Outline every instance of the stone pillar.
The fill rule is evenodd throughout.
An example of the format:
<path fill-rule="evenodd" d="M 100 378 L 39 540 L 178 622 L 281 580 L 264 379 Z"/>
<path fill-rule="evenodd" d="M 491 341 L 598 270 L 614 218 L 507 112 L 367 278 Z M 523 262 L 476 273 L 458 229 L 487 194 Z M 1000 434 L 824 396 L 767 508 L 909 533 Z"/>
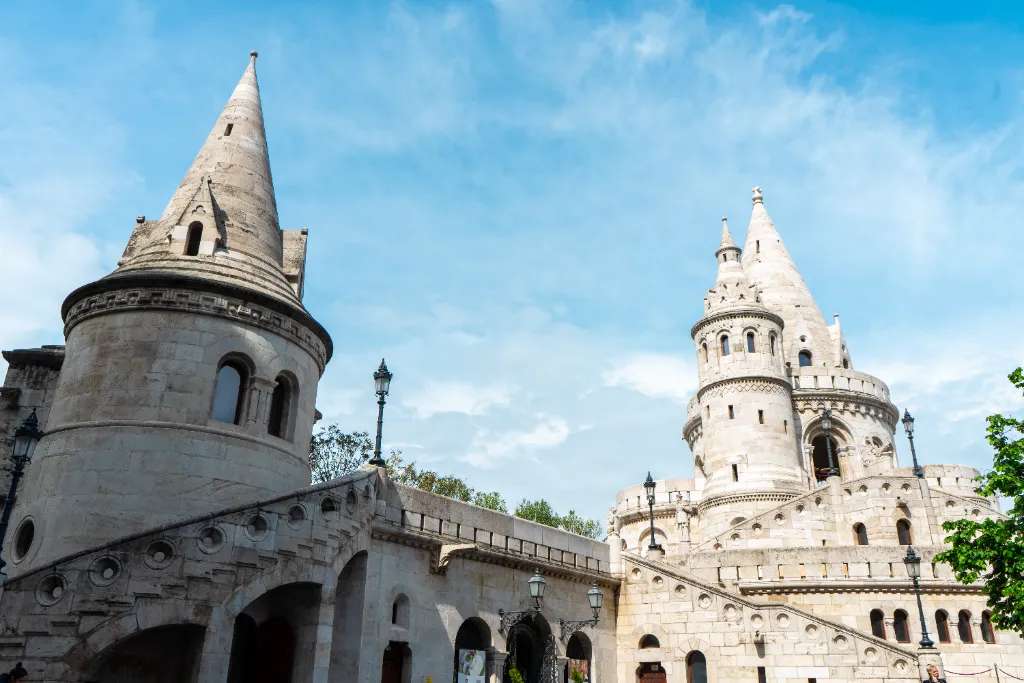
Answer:
<path fill-rule="evenodd" d="M 337 577 L 333 575 L 321 589 L 321 595 L 315 630 L 315 641 L 313 657 L 312 683 L 327 683 L 329 679 L 334 630 L 335 602 L 335 587 L 337 583 Z"/>
<path fill-rule="evenodd" d="M 558 676 L 560 680 L 566 675 L 568 664 L 569 658 L 564 656 L 557 656 L 557 668 Z"/>
<path fill-rule="evenodd" d="M 486 670 L 488 683 L 502 683 L 505 663 L 508 653 L 496 650 L 492 647 L 487 651 L 486 660 Z"/>

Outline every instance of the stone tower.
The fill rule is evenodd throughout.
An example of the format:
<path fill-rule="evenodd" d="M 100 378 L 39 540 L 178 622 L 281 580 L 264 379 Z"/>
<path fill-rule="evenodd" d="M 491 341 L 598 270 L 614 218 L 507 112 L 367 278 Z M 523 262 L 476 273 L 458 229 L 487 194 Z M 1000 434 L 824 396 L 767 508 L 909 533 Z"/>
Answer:
<path fill-rule="evenodd" d="M 116 271 L 71 293 L 62 306 L 67 352 L 44 437 L 39 445 L 13 520 L 21 549 L 12 557 L 19 571 L 168 522 L 294 490 L 310 482 L 307 457 L 318 381 L 331 354 L 331 339 L 301 303 L 307 230 L 282 231 L 279 225 L 255 65 L 255 53 L 189 170 L 159 220 L 138 219 Z"/>
<path fill-rule="evenodd" d="M 719 266 L 716 281 L 705 297 L 704 315 L 690 330 L 697 350 L 699 381 L 695 408 L 699 413 L 703 429 L 695 468 L 705 477 L 700 533 L 703 538 L 801 492 L 805 479 L 793 435 L 792 388 L 787 376 L 783 348 L 783 319 L 765 306 L 758 290 L 747 278 L 739 249 L 731 238 L 727 221 L 723 219 L 721 243 L 715 255 Z"/>

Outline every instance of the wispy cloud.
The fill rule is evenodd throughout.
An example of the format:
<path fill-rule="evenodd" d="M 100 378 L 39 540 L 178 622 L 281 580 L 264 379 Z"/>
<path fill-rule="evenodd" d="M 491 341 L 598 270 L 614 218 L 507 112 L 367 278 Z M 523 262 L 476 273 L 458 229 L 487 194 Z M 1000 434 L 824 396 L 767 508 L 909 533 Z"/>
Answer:
<path fill-rule="evenodd" d="M 482 415 L 495 406 L 507 405 L 512 398 L 513 389 L 506 386 L 476 386 L 463 382 L 430 381 L 403 400 L 404 405 L 412 409 L 417 417 L 424 419 L 443 413 L 456 413 L 473 416 Z"/>
<path fill-rule="evenodd" d="M 528 429 L 507 431 L 495 433 L 488 430 L 479 430 L 471 443 L 464 460 L 478 467 L 488 468 L 497 466 L 499 461 L 519 456 L 529 456 L 539 450 L 551 449 L 564 443 L 569 437 L 571 433 L 569 425 L 565 419 L 559 416 L 537 415 L 535 424 Z"/>
<path fill-rule="evenodd" d="M 631 355 L 603 373 L 602 377 L 605 387 L 623 387 L 652 398 L 665 398 L 670 399 L 681 405 L 685 405 L 696 386 L 696 369 L 693 363 L 688 363 L 675 355 L 647 353 Z"/>

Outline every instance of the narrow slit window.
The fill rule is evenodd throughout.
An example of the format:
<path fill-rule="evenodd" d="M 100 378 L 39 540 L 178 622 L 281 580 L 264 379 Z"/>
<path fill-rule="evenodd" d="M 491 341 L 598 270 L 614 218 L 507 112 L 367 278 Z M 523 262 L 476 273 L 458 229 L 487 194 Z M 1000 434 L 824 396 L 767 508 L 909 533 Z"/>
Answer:
<path fill-rule="evenodd" d="M 746 344 L 747 352 L 751 353 L 755 352 L 755 336 L 753 332 L 748 332 L 746 336 Z"/>
<path fill-rule="evenodd" d="M 755 240 L 755 253 L 760 253 L 760 243 L 758 239 L 756 242 Z"/>
<path fill-rule="evenodd" d="M 734 464 L 731 466 L 732 472 L 732 478 L 734 482 L 738 482 L 738 465 Z"/>
<path fill-rule="evenodd" d="M 734 419 L 735 415 L 734 410 L 734 406 L 729 404 L 728 409 L 728 413 L 729 419 Z"/>
<path fill-rule="evenodd" d="M 729 339 L 728 335 L 723 335 L 720 340 L 720 350 L 722 356 L 728 356 L 730 353 L 729 343 Z"/>
<path fill-rule="evenodd" d="M 788 433 L 788 420 L 784 420 L 784 433 Z"/>
<path fill-rule="evenodd" d="M 758 410 L 758 418 L 759 424 L 764 424 L 764 411 L 762 410 Z"/>
<path fill-rule="evenodd" d="M 228 123 L 225 129 L 224 134 L 225 137 L 230 136 L 233 130 L 233 123 Z"/>

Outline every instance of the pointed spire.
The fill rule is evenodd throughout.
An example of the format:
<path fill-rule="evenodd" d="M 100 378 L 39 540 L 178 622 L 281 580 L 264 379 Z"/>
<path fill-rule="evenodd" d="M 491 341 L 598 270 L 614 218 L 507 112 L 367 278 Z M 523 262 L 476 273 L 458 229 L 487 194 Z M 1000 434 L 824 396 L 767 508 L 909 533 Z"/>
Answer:
<path fill-rule="evenodd" d="M 730 233 L 727 216 L 723 216 L 721 220 L 722 226 L 722 235 L 719 250 L 726 248 L 736 248 L 736 245 Z"/>
<path fill-rule="evenodd" d="M 233 283 L 262 291 L 293 303 L 299 303 L 298 295 L 284 271 L 284 240 L 280 229 L 256 69 L 257 51 L 252 51 L 245 69 L 209 133 L 159 220 L 144 223 L 136 229 L 117 271 L 148 269 L 170 270 Z M 198 222 L 202 225 L 199 250 L 189 249 L 190 228 Z"/>
<path fill-rule="evenodd" d="M 792 362 L 793 368 L 798 366 L 798 353 L 802 350 L 811 351 L 815 365 L 821 365 L 820 361 L 828 361 L 833 356 L 828 329 L 812 295 L 784 244 L 764 203 L 764 194 L 760 186 L 752 189 L 752 211 L 742 258 L 744 269 L 752 284 L 760 291 L 763 302 L 769 309 L 782 316 L 785 324 L 784 342 L 786 359 Z"/>

